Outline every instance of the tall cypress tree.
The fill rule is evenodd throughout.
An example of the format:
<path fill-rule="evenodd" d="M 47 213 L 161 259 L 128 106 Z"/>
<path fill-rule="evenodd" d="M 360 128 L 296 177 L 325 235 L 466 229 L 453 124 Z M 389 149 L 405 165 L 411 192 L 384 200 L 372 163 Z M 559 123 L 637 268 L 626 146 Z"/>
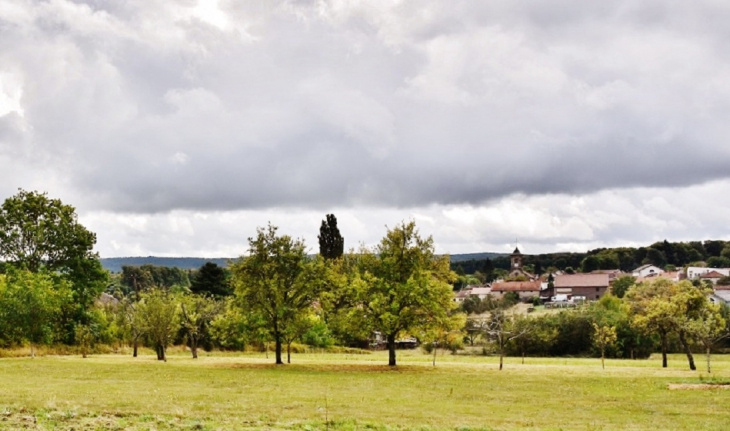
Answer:
<path fill-rule="evenodd" d="M 326 214 L 326 220 L 323 220 L 320 229 L 320 233 L 318 237 L 320 248 L 320 254 L 327 259 L 335 259 L 343 255 L 344 249 L 344 240 L 337 226 L 337 220 L 334 214 Z"/>

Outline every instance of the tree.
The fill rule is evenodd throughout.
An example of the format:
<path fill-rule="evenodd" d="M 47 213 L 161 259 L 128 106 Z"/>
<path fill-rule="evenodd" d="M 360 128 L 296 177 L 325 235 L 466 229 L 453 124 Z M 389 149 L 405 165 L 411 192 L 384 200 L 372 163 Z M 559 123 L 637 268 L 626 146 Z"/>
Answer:
<path fill-rule="evenodd" d="M 462 345 L 464 337 L 463 329 L 466 324 L 466 315 L 462 313 L 454 313 L 449 315 L 435 315 L 433 320 L 423 327 L 426 329 L 419 338 L 430 343 L 433 355 L 432 366 L 436 366 L 436 357 L 438 349 L 451 348 L 453 352 Z"/>
<path fill-rule="evenodd" d="M 167 362 L 166 349 L 172 342 L 174 336 L 179 326 L 179 304 L 174 294 L 158 289 L 154 289 L 141 294 L 141 299 L 137 305 L 137 311 L 141 320 L 141 328 L 149 341 L 153 346 L 157 354 L 157 359 Z"/>
<path fill-rule="evenodd" d="M 192 276 L 190 289 L 192 293 L 205 295 L 209 295 L 220 298 L 232 295 L 233 293 L 229 278 L 229 272 L 224 268 L 212 262 L 207 262 L 198 269 Z"/>
<path fill-rule="evenodd" d="M 674 328 L 674 308 L 667 298 L 671 281 L 659 278 L 652 283 L 642 283 L 631 288 L 627 293 L 626 297 L 630 304 L 633 324 L 641 331 L 648 334 L 655 334 L 659 336 L 662 356 L 662 367 L 667 368 L 668 337 Z"/>
<path fill-rule="evenodd" d="M 503 370 L 503 360 L 505 353 L 505 349 L 508 343 L 527 334 L 532 328 L 528 325 L 516 325 L 514 316 L 506 314 L 503 310 L 493 310 L 489 318 L 486 322 L 485 331 L 488 336 L 494 341 L 500 354 L 499 366 L 499 370 Z"/>
<path fill-rule="evenodd" d="M 635 284 L 636 278 L 632 276 L 628 275 L 619 277 L 612 283 L 611 287 L 611 291 L 613 295 L 619 298 L 623 298 L 627 291 Z"/>
<path fill-rule="evenodd" d="M 711 351 L 715 344 L 721 340 L 730 336 L 726 325 L 727 321 L 723 318 L 720 306 L 708 302 L 701 312 L 698 318 L 690 322 L 689 330 L 695 339 L 700 342 L 705 349 L 706 357 L 707 372 L 711 374 Z"/>
<path fill-rule="evenodd" d="M 323 265 L 319 259 L 311 260 L 307 257 L 303 241 L 277 235 L 278 228 L 269 224 L 267 228 L 258 228 L 256 238 L 249 238 L 249 255 L 232 265 L 232 278 L 239 303 L 246 311 L 260 317 L 275 343 L 276 364 L 282 364 L 282 343 L 286 334 L 298 323 L 302 314 L 307 312 L 321 289 Z"/>
<path fill-rule="evenodd" d="M 323 220 L 320 229 L 320 233 L 318 236 L 320 248 L 320 255 L 326 259 L 335 259 L 343 255 L 344 249 L 344 240 L 337 226 L 337 220 L 334 214 L 326 214 L 326 220 Z"/>
<path fill-rule="evenodd" d="M 124 336 L 133 345 L 133 357 L 138 357 L 138 348 L 139 342 L 144 332 L 142 316 L 138 308 L 138 303 L 128 298 L 124 298 L 121 303 L 118 309 L 118 317 L 119 325 L 124 331 Z"/>
<path fill-rule="evenodd" d="M 21 189 L 18 194 L 5 200 L 0 209 L 0 256 L 19 267 L 24 268 L 32 272 L 37 272 L 43 267 L 52 270 L 66 270 L 70 263 L 77 259 L 95 259 L 96 255 L 91 252 L 96 241 L 96 236 L 78 223 L 74 207 L 63 204 L 59 199 L 49 199 L 46 193 L 28 192 Z"/>
<path fill-rule="evenodd" d="M 56 324 L 64 307 L 71 302 L 72 294 L 67 282 L 61 278 L 44 270 L 38 273 L 34 273 L 24 269 L 17 269 L 10 267 L 6 275 L 0 275 L 0 325 L 4 326 L 2 330 L 3 336 L 13 343 L 30 342 L 31 356 L 35 357 L 34 350 L 34 345 L 43 344 L 50 344 L 56 338 L 57 332 Z"/>
<path fill-rule="evenodd" d="M 361 279 L 356 283 L 358 303 L 356 310 L 360 312 L 371 330 L 380 332 L 385 335 L 389 352 L 389 366 L 396 366 L 395 342 L 398 336 L 422 331 L 432 323 L 446 318 L 456 306 L 454 302 L 451 284 L 457 277 L 450 269 L 448 256 L 435 257 L 432 237 L 421 239 L 414 221 L 407 223 L 401 223 L 393 229 L 388 229 L 386 235 L 372 252 L 364 249 L 361 253 Z"/>
<path fill-rule="evenodd" d="M 183 297 L 180 303 L 180 315 L 182 327 L 184 328 L 193 359 L 197 359 L 198 356 L 197 351 L 200 339 L 205 335 L 207 328 L 217 315 L 221 313 L 223 303 L 215 301 L 215 299 L 197 295 L 188 295 Z"/>
<path fill-rule="evenodd" d="M 50 199 L 45 193 L 29 192 L 21 189 L 16 195 L 6 199 L 0 208 L 0 257 L 15 266 L 37 274 L 43 269 L 63 275 L 71 282 L 70 287 L 74 295 L 73 307 L 69 309 L 64 323 L 68 333 L 67 341 L 72 341 L 76 321 L 86 325 L 89 321 L 85 313 L 107 284 L 108 274 L 101 266 L 98 255 L 92 251 L 96 241 L 96 235 L 88 230 L 78 222 L 74 207 L 63 204 L 59 199 Z"/>
<path fill-rule="evenodd" d="M 701 319 L 703 310 L 707 307 L 708 301 L 705 289 L 696 287 L 686 280 L 677 283 L 664 279 L 659 279 L 650 283 L 640 284 L 630 289 L 627 297 L 632 305 L 632 310 L 635 324 L 646 331 L 657 333 L 660 337 L 662 344 L 663 367 L 666 367 L 667 336 L 672 332 L 676 333 L 687 357 L 690 370 L 696 370 L 694 359 L 690 346 L 690 338 L 696 320 Z"/>
<path fill-rule="evenodd" d="M 616 343 L 617 337 L 616 328 L 613 326 L 601 326 L 596 323 L 593 323 L 594 332 L 593 335 L 593 339 L 594 345 L 598 348 L 601 353 L 601 360 L 602 368 L 605 369 L 605 352 L 606 348 Z"/>

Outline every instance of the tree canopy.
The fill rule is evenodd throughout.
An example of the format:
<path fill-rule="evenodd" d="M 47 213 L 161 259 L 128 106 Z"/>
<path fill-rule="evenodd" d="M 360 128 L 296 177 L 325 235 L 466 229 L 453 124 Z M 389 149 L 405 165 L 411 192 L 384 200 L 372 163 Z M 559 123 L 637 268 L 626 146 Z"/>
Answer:
<path fill-rule="evenodd" d="M 265 228 L 258 228 L 256 238 L 249 238 L 249 255 L 234 263 L 231 269 L 233 281 L 240 304 L 246 311 L 259 317 L 265 324 L 266 329 L 275 342 L 275 364 L 282 364 L 282 344 L 292 331 L 298 331 L 303 318 L 316 298 L 322 282 L 318 274 L 318 268 L 322 268 L 316 260 L 310 260 L 306 254 L 304 242 L 285 235 L 279 236 L 277 232 L 278 228 L 270 224 Z"/>
<path fill-rule="evenodd" d="M 385 335 L 389 351 L 389 365 L 396 366 L 395 342 L 398 336 L 425 331 L 423 327 L 435 322 L 445 321 L 447 315 L 455 309 L 451 284 L 456 278 L 456 274 L 450 270 L 448 256 L 435 257 L 432 237 L 421 239 L 414 221 L 407 223 L 401 223 L 393 229 L 389 229 L 379 245 L 372 252 L 362 253 L 361 266 L 362 281 L 358 285 L 357 293 L 360 305 L 357 309 L 364 313 L 365 320 L 372 329 Z"/>
<path fill-rule="evenodd" d="M 326 220 L 323 220 L 320 229 L 320 234 L 318 235 L 320 250 L 320 255 L 327 259 L 335 259 L 343 255 L 344 251 L 344 240 L 337 226 L 337 220 L 334 214 L 326 214 Z"/>

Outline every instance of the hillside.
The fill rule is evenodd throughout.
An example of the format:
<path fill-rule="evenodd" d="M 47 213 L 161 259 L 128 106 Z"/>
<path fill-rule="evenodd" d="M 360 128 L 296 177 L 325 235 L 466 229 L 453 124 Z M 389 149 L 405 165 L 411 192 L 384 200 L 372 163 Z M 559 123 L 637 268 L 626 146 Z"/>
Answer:
<path fill-rule="evenodd" d="M 187 270 L 192 269 L 198 269 L 207 262 L 212 262 L 225 267 L 232 258 L 210 258 L 188 257 L 159 257 L 150 256 L 146 257 L 131 257 L 109 258 L 102 258 L 101 261 L 103 267 L 111 272 L 121 272 L 123 266 L 139 266 L 147 264 L 156 266 L 169 267 L 173 267 Z"/>
<path fill-rule="evenodd" d="M 169 267 L 173 267 L 187 270 L 190 269 L 197 269 L 207 262 L 212 262 L 224 267 L 228 266 L 228 262 L 236 258 L 210 258 L 188 257 L 161 257 L 149 256 L 147 257 L 130 257 L 108 258 L 102 258 L 101 261 L 103 267 L 111 272 L 121 272 L 123 266 L 139 266 L 147 264 L 156 266 Z M 491 259 L 507 255 L 496 253 L 485 252 L 481 253 L 455 254 L 450 256 L 452 263 L 477 260 Z"/>

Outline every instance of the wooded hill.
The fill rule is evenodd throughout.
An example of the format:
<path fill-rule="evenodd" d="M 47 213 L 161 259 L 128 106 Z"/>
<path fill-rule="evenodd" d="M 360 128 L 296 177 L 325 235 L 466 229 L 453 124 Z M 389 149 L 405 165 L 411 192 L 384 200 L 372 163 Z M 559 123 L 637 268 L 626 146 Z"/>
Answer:
<path fill-rule="evenodd" d="M 696 262 L 704 262 L 711 267 L 730 267 L 730 241 L 714 240 L 682 242 L 669 242 L 665 240 L 643 247 L 598 248 L 584 253 L 553 253 L 533 255 L 525 254 L 523 258 L 523 264 L 531 266 L 535 273 L 541 274 L 551 267 L 562 270 L 570 267 L 576 271 L 587 272 L 600 269 L 620 269 L 624 272 L 628 272 L 644 264 L 653 264 L 662 268 L 671 265 L 678 268 Z M 451 261 L 452 269 L 460 273 L 473 274 L 478 271 L 484 274 L 491 274 L 495 269 L 510 270 L 510 259 L 508 255 L 487 259 L 473 259 L 462 261 Z"/>

